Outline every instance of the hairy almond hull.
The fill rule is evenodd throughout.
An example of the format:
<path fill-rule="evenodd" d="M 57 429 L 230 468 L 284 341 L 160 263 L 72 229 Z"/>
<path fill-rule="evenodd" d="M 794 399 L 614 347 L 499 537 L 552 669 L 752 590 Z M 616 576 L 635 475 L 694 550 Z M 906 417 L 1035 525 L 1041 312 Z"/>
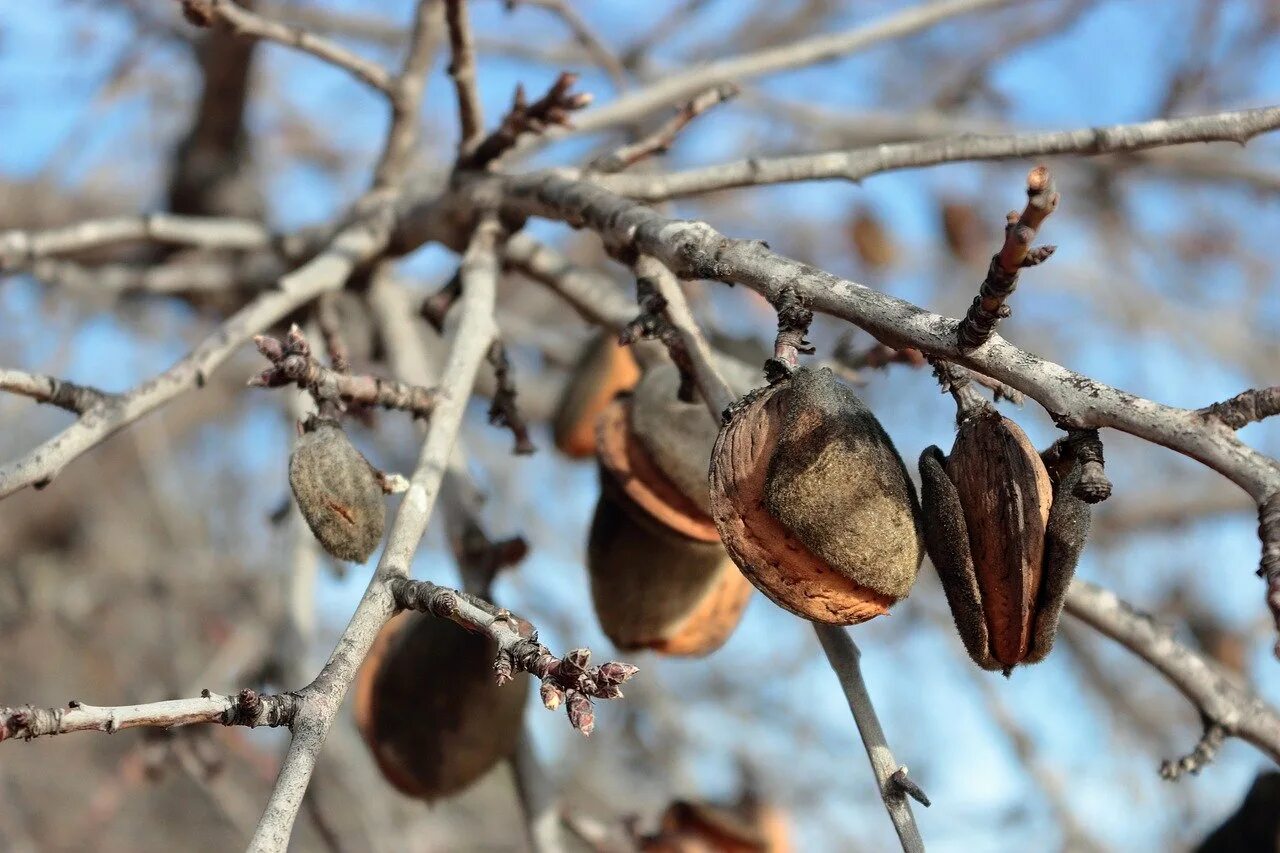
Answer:
<path fill-rule="evenodd" d="M 710 477 L 713 517 L 730 556 L 752 583 L 778 605 L 811 621 L 842 625 L 856 624 L 881 615 L 910 591 L 923 556 L 918 505 L 909 477 L 889 438 L 866 407 L 827 370 L 813 371 L 801 368 L 787 378 L 746 398 L 722 429 L 714 449 Z"/>

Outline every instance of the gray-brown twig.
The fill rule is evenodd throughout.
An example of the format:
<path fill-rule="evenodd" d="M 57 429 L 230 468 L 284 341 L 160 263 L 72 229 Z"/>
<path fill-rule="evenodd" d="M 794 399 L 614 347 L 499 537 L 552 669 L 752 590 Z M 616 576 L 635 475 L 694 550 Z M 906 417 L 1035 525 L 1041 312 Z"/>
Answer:
<path fill-rule="evenodd" d="M 1050 171 L 1042 165 L 1029 172 L 1027 179 L 1027 203 L 1022 213 L 1012 212 L 1008 214 L 1004 242 L 1000 250 L 993 257 L 980 290 L 957 329 L 957 336 L 962 349 L 971 350 L 987 342 L 999 321 L 1011 313 L 1005 302 L 1016 288 L 1021 269 L 1039 264 L 1050 257 L 1055 250 L 1054 246 L 1030 247 L 1043 220 L 1056 209 L 1059 200 Z"/>
<path fill-rule="evenodd" d="M 260 353 L 271 362 L 272 366 L 251 378 L 248 383 L 251 387 L 277 388 L 292 384 L 309 391 L 319 404 L 332 403 L 340 409 L 348 403 L 405 411 L 417 417 L 429 417 L 438 399 L 435 390 L 411 385 L 402 382 L 365 375 L 353 375 L 323 366 L 311 353 L 310 345 L 300 329 L 294 324 L 283 341 L 267 336 L 255 336 L 254 341 Z"/>

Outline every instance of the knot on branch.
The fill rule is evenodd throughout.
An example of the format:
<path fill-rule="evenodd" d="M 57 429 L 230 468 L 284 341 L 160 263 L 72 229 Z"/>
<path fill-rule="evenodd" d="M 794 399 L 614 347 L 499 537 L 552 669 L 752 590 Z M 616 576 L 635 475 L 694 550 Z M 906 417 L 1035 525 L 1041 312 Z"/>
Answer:
<path fill-rule="evenodd" d="M 765 375 L 771 384 L 783 379 L 798 367 L 800 354 L 813 354 L 815 350 L 806 337 L 813 318 L 813 313 L 802 295 L 793 288 L 783 287 L 772 302 L 777 314 L 777 334 L 775 338 L 774 356 L 765 363 Z"/>
<path fill-rule="evenodd" d="M 1025 268 L 1038 265 L 1048 259 L 1055 250 L 1054 246 L 1031 247 L 1042 221 L 1056 209 L 1059 200 L 1050 171 L 1045 166 L 1037 166 L 1027 175 L 1027 203 L 1022 213 L 1011 211 L 1006 218 L 1005 238 L 1002 247 L 992 258 L 985 278 L 973 302 L 957 328 L 957 342 L 964 352 L 974 349 L 989 340 L 1000 320 L 1010 317 L 1011 310 L 1004 302 L 1016 290 L 1019 272 Z"/>
<path fill-rule="evenodd" d="M 1059 479 L 1067 474 L 1073 464 L 1077 462 L 1082 466 L 1081 476 L 1073 491 L 1074 495 L 1087 503 L 1094 504 L 1106 500 L 1112 492 L 1112 485 L 1105 472 L 1103 446 L 1097 429 L 1075 429 L 1068 431 L 1068 435 L 1058 440 L 1040 455 L 1047 468 Z"/>
<path fill-rule="evenodd" d="M 292 726 L 297 711 L 299 698 L 293 693 L 263 695 L 246 687 L 235 696 L 230 707 L 222 715 L 220 721 L 225 726 L 271 727 Z M 204 695 L 210 695 L 205 690 Z"/>
<path fill-rule="evenodd" d="M 561 659 L 539 642 L 537 632 L 531 624 L 479 597 L 424 581 L 396 578 L 388 584 L 397 606 L 449 619 L 466 628 L 484 633 L 497 643 L 498 651 L 494 664 L 495 678 L 500 685 L 508 683 L 518 672 L 526 672 L 542 680 L 540 692 L 544 705 L 551 710 L 564 706 L 572 727 L 589 737 L 595 724 L 592 699 L 622 699 L 621 685 L 638 672 L 638 667 L 615 661 L 592 667 L 590 650 L 583 648 L 571 650 Z"/>
<path fill-rule="evenodd" d="M 515 146 L 522 134 L 542 134 L 551 126 L 571 127 L 570 114 L 591 104 L 592 96 L 588 93 L 575 93 L 571 91 L 579 76 L 569 72 L 562 72 L 543 96 L 532 103 L 527 102 L 523 85 L 517 85 L 511 106 L 498 127 L 476 145 L 471 152 L 460 157 L 456 167 L 460 170 L 477 170 L 486 168 Z"/>
<path fill-rule="evenodd" d="M 260 353 L 272 363 L 271 367 L 250 378 L 247 384 L 251 387 L 273 388 L 294 385 L 310 392 L 322 411 L 340 412 L 353 404 L 405 411 L 416 417 L 427 417 L 434 408 L 437 395 L 435 390 L 366 375 L 350 375 L 322 365 L 312 354 L 311 347 L 296 323 L 291 327 L 284 340 L 260 335 L 253 338 Z"/>
<path fill-rule="evenodd" d="M 61 729 L 61 721 L 66 709 L 56 708 L 36 708 L 28 704 L 19 708 L 0 708 L 0 741 L 21 737 L 26 741 L 44 735 L 58 733 Z"/>
<path fill-rule="evenodd" d="M 211 27 L 217 17 L 212 0 L 182 0 L 181 5 L 182 14 L 187 22 L 194 26 L 204 28 Z"/>
<path fill-rule="evenodd" d="M 899 798 L 909 796 L 925 807 L 929 807 L 932 803 L 923 790 L 908 774 L 908 769 L 904 766 L 898 768 L 885 782 L 886 794 Z"/>
<path fill-rule="evenodd" d="M 1237 430 L 1251 423 L 1257 422 L 1280 413 L 1280 385 L 1268 388 L 1247 390 L 1225 401 L 1213 404 L 1199 411 L 1204 417 L 1215 417 L 1232 430 Z"/>

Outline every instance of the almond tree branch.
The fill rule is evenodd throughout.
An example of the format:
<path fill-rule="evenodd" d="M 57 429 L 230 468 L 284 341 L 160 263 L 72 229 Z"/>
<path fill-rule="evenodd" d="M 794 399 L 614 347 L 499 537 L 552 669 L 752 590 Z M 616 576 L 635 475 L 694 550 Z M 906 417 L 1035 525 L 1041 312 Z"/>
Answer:
<path fill-rule="evenodd" d="M 279 853 L 285 849 L 318 756 L 347 691 L 383 624 L 397 611 L 391 582 L 408 577 L 410 566 L 433 510 L 479 367 L 496 330 L 493 320 L 497 273 L 496 248 L 499 227 L 491 220 L 484 221 L 475 232 L 462 264 L 463 291 L 459 320 L 443 373 L 442 392 L 409 486 L 370 584 L 323 669 L 312 683 L 299 692 L 300 702 L 291 742 L 270 799 L 249 847 L 253 853 Z"/>
<path fill-rule="evenodd" d="M 619 172 L 648 157 L 668 151 L 681 131 L 697 117 L 714 107 L 737 96 L 740 90 L 733 83 L 722 83 L 699 94 L 680 107 L 676 114 L 651 134 L 635 142 L 623 146 L 594 160 L 588 167 L 590 171 L 606 174 Z"/>
<path fill-rule="evenodd" d="M 104 405 L 116 396 L 89 386 L 82 385 L 46 375 L 30 374 L 22 371 L 0 368 L 0 390 L 28 397 L 40 403 L 50 404 L 77 414 L 82 414 L 95 406 Z"/>
<path fill-rule="evenodd" d="M 188 217 L 165 214 L 151 214 L 139 216 L 122 216 L 81 222 L 73 225 L 40 230 L 0 230 L 0 273 L 28 269 L 36 260 L 125 243 L 147 241 L 165 245 L 178 245 L 209 249 L 250 250 L 270 247 L 273 235 L 263 224 L 250 220 L 210 217 Z"/>
<path fill-rule="evenodd" d="M 1280 764 L 1280 714 L 1254 691 L 1216 663 L 1180 644 L 1170 630 L 1145 613 L 1134 609 L 1108 590 L 1080 580 L 1073 580 L 1064 606 L 1067 612 L 1129 649 L 1153 666 L 1197 708 L 1209 726 L 1219 727 L 1225 734 L 1242 738 Z"/>
<path fill-rule="evenodd" d="M 657 175 L 611 175 L 594 178 L 601 185 L 621 195 L 652 202 L 732 188 L 801 181 L 840 179 L 854 181 L 882 172 L 964 161 L 998 160 L 1068 154 L 1090 156 L 1201 142 L 1230 141 L 1242 144 L 1257 135 L 1280 128 L 1280 105 L 1218 114 L 1076 130 L 987 136 L 968 135 L 857 148 L 850 150 L 772 158 L 754 158 L 721 165 Z M 586 125 L 594 112 L 583 115 L 578 127 Z"/>
<path fill-rule="evenodd" d="M 276 388 L 292 384 L 311 392 L 318 402 L 327 401 L 344 404 L 357 404 L 405 411 L 419 418 L 428 417 L 436 406 L 436 392 L 432 389 L 368 375 L 351 375 L 322 365 L 311 353 L 310 346 L 296 324 L 283 342 L 267 336 L 255 336 L 254 340 L 260 351 L 273 365 L 249 380 L 250 387 Z"/>
<path fill-rule="evenodd" d="M 467 0 L 445 0 L 445 9 L 451 54 L 451 59 L 448 72 L 454 83 L 458 105 L 460 134 L 459 143 L 459 154 L 468 154 L 480 139 L 484 128 L 483 112 L 477 85 L 474 55 L 474 43 L 467 6 Z"/>
<path fill-rule="evenodd" d="M 401 71 L 392 82 L 388 92 L 392 110 L 392 118 L 385 145 L 375 169 L 374 186 L 380 188 L 390 187 L 403 178 L 410 164 L 414 147 L 418 141 L 418 127 L 427 74 L 434 58 L 437 0 L 418 0 L 415 11 L 408 49 Z"/>
<path fill-rule="evenodd" d="M 568 0 L 506 0 L 509 9 L 522 5 L 542 8 L 558 16 L 570 30 L 578 42 L 595 63 L 606 73 L 616 90 L 620 91 L 626 88 L 626 75 L 623 66 Z"/>
<path fill-rule="evenodd" d="M 189 354 L 172 367 L 130 391 L 109 398 L 84 411 L 77 421 L 20 459 L 0 467 L 0 499 L 30 485 L 46 486 L 66 465 L 110 435 L 146 415 L 188 390 L 201 386 L 207 377 L 253 334 L 260 332 L 323 293 L 340 288 L 358 264 L 365 262 L 385 247 L 389 229 L 385 216 L 372 215 L 347 227 L 336 236 L 329 247 L 303 266 L 280 279 L 278 289 L 262 294 L 222 323 Z"/>
<path fill-rule="evenodd" d="M 962 15 L 1008 5 L 1012 0 L 943 0 L 919 4 L 878 20 L 840 33 L 826 34 L 759 52 L 712 62 L 669 75 L 641 89 L 635 90 L 613 102 L 584 115 L 576 125 L 579 132 L 593 132 L 617 127 L 642 118 L 656 110 L 692 97 L 700 91 L 722 83 L 741 83 L 751 78 L 789 69 L 813 65 L 851 54 L 888 40 L 909 36 L 942 21 Z"/>
<path fill-rule="evenodd" d="M 223 696 L 204 691 L 199 698 L 173 700 L 129 706 L 99 707 L 73 700 L 64 708 L 0 708 L 0 741 L 19 738 L 29 740 L 38 737 L 85 731 L 98 731 L 110 734 L 126 728 L 145 727 L 169 728 L 199 723 L 218 723 L 228 726 L 290 726 L 299 700 L 294 694 L 261 695 L 247 688 L 234 696 Z"/>
<path fill-rule="evenodd" d="M 895 827 L 903 850 L 912 853 L 925 849 L 908 800 L 908 795 L 927 807 L 930 803 L 921 790 L 906 776 L 906 768 L 898 764 L 889 747 L 861 672 L 859 649 L 845 628 L 814 623 L 814 629 L 832 667 L 839 679 L 868 755 L 881 797 Z"/>
<path fill-rule="evenodd" d="M 238 33 L 251 37 L 272 41 L 312 55 L 349 73 L 360 81 L 393 98 L 393 80 L 385 69 L 337 44 L 300 27 L 290 26 L 259 15 L 230 0 L 179 0 L 187 17 L 192 23 L 205 26 L 221 21 Z"/>

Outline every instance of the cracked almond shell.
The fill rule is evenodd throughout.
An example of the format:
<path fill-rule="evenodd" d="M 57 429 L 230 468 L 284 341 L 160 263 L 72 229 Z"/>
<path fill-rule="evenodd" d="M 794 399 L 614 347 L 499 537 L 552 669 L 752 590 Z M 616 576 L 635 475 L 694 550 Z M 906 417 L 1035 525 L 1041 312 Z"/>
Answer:
<path fill-rule="evenodd" d="M 514 683 L 498 686 L 492 673 L 497 647 L 491 639 L 434 616 L 405 611 L 384 626 L 357 677 L 354 689 L 354 715 L 359 731 L 385 778 L 403 794 L 430 801 L 456 794 L 472 784 L 515 750 L 528 690 L 528 676 L 518 674 Z"/>
<path fill-rule="evenodd" d="M 615 334 L 602 333 L 591 340 L 584 349 L 559 400 L 552 422 L 555 446 L 570 458 L 588 458 L 595 452 L 596 423 L 600 415 L 618 393 L 633 388 L 641 376 L 630 347 L 619 344 Z"/>
<path fill-rule="evenodd" d="M 310 529 L 327 552 L 341 560 L 364 563 L 380 543 L 385 528 L 385 500 L 371 465 L 354 446 L 339 425 L 331 419 L 315 418 L 299 438 L 290 457 L 289 480 L 297 504 Z"/>
<path fill-rule="evenodd" d="M 827 369 L 800 368 L 779 382 L 748 395 L 735 408 L 716 441 L 710 469 L 712 515 L 730 556 L 752 583 L 778 605 L 811 621 L 841 625 L 857 624 L 882 614 L 911 591 L 923 556 L 920 510 L 907 470 L 890 439 L 869 409 Z"/>
<path fill-rule="evenodd" d="M 926 544 L 945 591 L 958 630 L 972 659 L 985 669 L 1006 671 L 1017 665 L 1041 661 L 1051 649 L 1066 592 L 1090 525 L 1090 507 L 1073 494 L 1082 469 L 1076 462 L 1056 487 L 1040 456 L 1018 424 L 990 409 L 965 419 L 960 425 L 950 456 L 944 458 L 938 448 L 927 448 L 920 461 L 922 487 L 927 515 Z"/>

